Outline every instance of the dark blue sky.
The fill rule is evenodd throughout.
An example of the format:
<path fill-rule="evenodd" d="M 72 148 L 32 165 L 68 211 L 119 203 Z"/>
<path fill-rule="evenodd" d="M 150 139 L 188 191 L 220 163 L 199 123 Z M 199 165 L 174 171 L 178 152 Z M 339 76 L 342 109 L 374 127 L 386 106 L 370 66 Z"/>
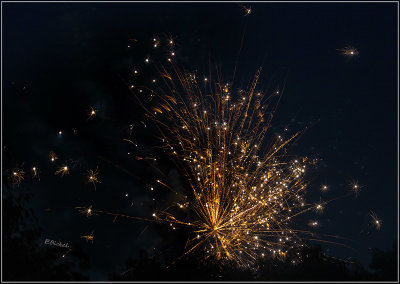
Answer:
<path fill-rule="evenodd" d="M 321 194 L 318 189 L 323 182 L 331 189 L 321 197 L 327 199 L 346 194 L 350 180 L 355 179 L 363 186 L 360 196 L 341 199 L 329 205 L 320 219 L 322 226 L 317 230 L 321 233 L 337 235 L 349 239 L 344 242 L 354 249 L 335 246 L 324 246 L 330 255 L 341 257 L 357 257 L 365 264 L 369 262 L 370 248 L 388 248 L 397 237 L 398 224 L 397 151 L 397 49 L 397 8 L 395 3 L 251 3 L 252 13 L 247 17 L 238 3 L 179 4 L 175 3 L 152 4 L 123 3 L 3 3 L 3 143 L 15 163 L 36 164 L 44 170 L 40 184 L 26 185 L 33 189 L 32 205 L 44 230 L 43 236 L 72 242 L 93 229 L 96 233 L 96 243 L 83 247 L 92 259 L 91 277 L 103 280 L 106 273 L 120 269 L 127 257 L 136 255 L 141 247 L 150 251 L 154 247 L 167 249 L 168 238 L 161 229 L 151 228 L 140 234 L 147 224 L 124 220 L 114 224 L 111 219 L 99 217 L 88 220 L 74 211 L 73 206 L 94 204 L 98 207 L 136 215 L 152 212 L 151 197 L 137 180 L 113 167 L 107 160 L 129 169 L 132 174 L 150 176 L 127 156 L 126 145 L 120 141 L 125 126 L 139 118 L 135 106 L 127 105 L 125 85 L 121 77 L 131 64 L 134 56 L 127 51 L 128 39 L 150 40 L 154 36 L 173 35 L 179 45 L 177 52 L 183 63 L 202 72 L 210 55 L 215 64 L 221 64 L 225 77 L 230 77 L 236 61 L 239 67 L 235 83 L 246 85 L 258 67 L 264 67 L 260 82 L 267 87 L 270 78 L 285 84 L 285 92 L 275 117 L 274 128 L 278 131 L 288 125 L 295 128 L 314 123 L 292 150 L 296 154 L 317 155 L 323 159 L 320 166 L 314 170 L 310 193 L 311 199 L 317 200 Z M 71 158 L 78 162 L 76 176 L 60 180 L 54 176 L 46 157 L 52 149 L 65 160 Z M 102 182 L 95 194 L 83 184 L 79 170 L 101 164 Z M 336 50 L 350 44 L 358 49 L 359 56 L 348 61 Z M 101 109 L 98 120 L 85 124 L 85 112 L 89 104 Z M 374 232 L 368 224 L 371 209 L 383 220 L 382 230 Z M 128 192 L 135 202 L 144 206 L 135 208 L 129 206 L 131 200 L 122 200 L 121 196 Z M 64 137 L 56 137 L 59 129 L 65 129 Z M 71 128 L 79 129 L 80 136 L 73 136 Z M 238 52 L 244 31 L 242 50 Z"/>

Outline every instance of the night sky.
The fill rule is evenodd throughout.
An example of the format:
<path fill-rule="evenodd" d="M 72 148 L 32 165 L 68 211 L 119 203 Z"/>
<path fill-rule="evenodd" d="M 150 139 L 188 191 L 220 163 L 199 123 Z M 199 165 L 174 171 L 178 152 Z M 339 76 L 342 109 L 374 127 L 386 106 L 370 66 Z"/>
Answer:
<path fill-rule="evenodd" d="M 297 129 L 312 125 L 290 149 L 291 153 L 321 158 L 319 166 L 312 170 L 307 200 L 330 199 L 348 194 L 351 180 L 357 180 L 362 187 L 359 196 L 350 195 L 329 204 L 322 215 L 312 214 L 298 218 L 303 226 L 311 217 L 322 223 L 316 232 L 345 238 L 339 241 L 349 247 L 323 244 L 324 251 L 329 255 L 345 259 L 356 258 L 368 266 L 372 248 L 390 248 L 398 233 L 397 70 L 398 55 L 397 6 L 393 3 L 248 3 L 253 12 L 246 16 L 242 5 L 235 3 L 2 3 L 3 40 L 2 75 L 2 94 L 3 180 L 7 170 L 20 165 L 27 173 L 33 165 L 40 169 L 40 183 L 26 177 L 19 187 L 5 186 L 2 191 L 28 191 L 32 198 L 25 206 L 32 208 L 43 233 L 38 241 L 42 247 L 45 238 L 80 244 L 90 259 L 91 267 L 87 275 L 93 280 L 105 280 L 110 272 L 121 271 L 127 258 L 136 258 L 140 251 L 157 252 L 172 259 L 182 252 L 178 241 L 184 232 L 172 232 L 164 226 L 135 220 L 102 215 L 86 218 L 73 207 L 91 205 L 95 208 L 135 216 L 150 217 L 162 193 L 151 193 L 145 186 L 158 177 L 150 167 L 135 158 L 135 154 L 151 153 L 153 129 L 143 125 L 144 114 L 130 95 L 128 86 L 132 80 L 131 67 L 150 54 L 153 37 L 173 36 L 177 44 L 177 56 L 184 66 L 201 73 L 208 68 L 208 64 L 221 66 L 224 77 L 229 80 L 237 64 L 236 85 L 246 87 L 257 69 L 263 67 L 259 83 L 264 88 L 284 87 L 284 93 L 273 121 L 273 129 L 278 132 L 285 128 Z M 166 172 L 173 186 L 182 186 L 177 170 L 167 162 L 158 164 Z M 85 170 L 98 166 L 100 174 L 96 192 L 85 180 Z M 348 45 L 356 47 L 359 55 L 348 59 L 337 50 Z M 127 135 L 130 123 L 134 125 L 134 137 L 140 146 L 134 147 L 122 140 Z M 70 175 L 61 178 L 53 173 L 66 160 L 70 166 Z M 376 230 L 370 224 L 370 211 L 374 211 L 382 222 L 381 230 Z M 95 237 L 93 245 L 80 238 L 94 230 Z M 93 120 L 86 120 L 89 106 L 96 108 L 97 114 Z M 48 157 L 52 149 L 60 158 L 52 165 Z M 132 51 L 130 39 L 137 39 L 140 48 Z M 323 183 L 330 189 L 324 193 L 319 190 Z M 161 199 L 174 198 L 164 194 Z"/>

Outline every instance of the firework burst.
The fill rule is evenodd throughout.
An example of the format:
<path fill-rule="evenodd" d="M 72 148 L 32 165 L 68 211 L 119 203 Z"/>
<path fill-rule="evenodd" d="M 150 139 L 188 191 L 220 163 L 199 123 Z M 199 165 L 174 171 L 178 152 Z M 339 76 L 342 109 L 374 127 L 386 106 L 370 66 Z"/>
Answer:
<path fill-rule="evenodd" d="M 88 235 L 84 235 L 80 237 L 86 240 L 86 242 L 92 241 L 90 242 L 93 243 L 94 239 L 94 231 L 93 231 Z"/>
<path fill-rule="evenodd" d="M 49 158 L 51 162 L 55 162 L 58 158 L 54 152 L 55 151 L 51 151 L 49 155 Z"/>
<path fill-rule="evenodd" d="M 359 184 L 356 180 L 351 180 L 349 184 L 350 189 L 354 194 L 356 198 L 359 194 L 361 190 L 362 186 L 360 185 Z"/>
<path fill-rule="evenodd" d="M 270 134 L 271 121 L 281 94 L 276 90 L 267 95 L 257 89 L 261 69 L 257 70 L 248 90 L 241 90 L 236 94 L 232 92 L 230 83 L 224 83 L 220 80 L 213 82 L 208 78 L 198 84 L 195 74 L 182 71 L 172 62 L 170 70 L 161 65 L 156 65 L 162 84 L 149 90 L 152 96 L 152 106 L 142 104 L 148 116 L 159 128 L 164 151 L 168 152 L 188 182 L 188 188 L 185 192 L 177 193 L 180 199 L 175 205 L 156 211 L 152 216 L 157 220 L 170 224 L 174 229 L 179 226 L 188 228 L 191 235 L 187 244 L 186 254 L 198 249 L 221 260 L 229 260 L 241 265 L 247 265 L 266 253 L 280 252 L 276 256 L 284 256 L 288 250 L 301 241 L 300 232 L 290 226 L 292 218 L 310 210 L 321 212 L 325 203 L 307 204 L 303 198 L 307 185 L 304 177 L 307 164 L 314 164 L 306 158 L 291 159 L 286 155 L 287 147 L 300 135 L 301 131 L 285 138 L 280 135 L 274 136 Z M 144 101 L 145 92 L 136 90 L 140 103 Z M 183 217 L 178 210 L 186 210 Z"/>
<path fill-rule="evenodd" d="M 59 167 L 55 173 L 55 175 L 60 175 L 62 178 L 64 175 L 68 175 L 69 173 L 69 169 L 67 165 L 62 165 L 64 166 Z"/>
<path fill-rule="evenodd" d="M 97 112 L 95 108 L 94 110 L 94 108 L 90 106 L 90 108 L 88 112 L 88 119 L 86 120 L 90 120 L 92 119 L 96 116 Z"/>
<path fill-rule="evenodd" d="M 87 175 L 87 179 L 88 183 L 91 183 L 94 187 L 95 191 L 96 189 L 96 184 L 101 182 L 98 179 L 98 170 L 96 167 L 96 170 L 88 170 Z"/>
<path fill-rule="evenodd" d="M 38 168 L 34 166 L 33 168 L 32 166 L 32 178 L 37 179 L 35 180 L 40 181 L 40 172 Z"/>
<path fill-rule="evenodd" d="M 382 225 L 382 220 L 379 219 L 375 212 L 371 211 L 370 214 L 371 221 L 370 222 L 373 227 L 377 230 L 380 230 Z"/>

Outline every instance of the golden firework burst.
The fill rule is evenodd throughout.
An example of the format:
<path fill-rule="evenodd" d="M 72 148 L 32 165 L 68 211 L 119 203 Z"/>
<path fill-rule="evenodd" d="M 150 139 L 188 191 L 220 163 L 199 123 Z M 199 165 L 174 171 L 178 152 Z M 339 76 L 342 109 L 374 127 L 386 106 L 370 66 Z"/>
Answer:
<path fill-rule="evenodd" d="M 213 82 L 208 78 L 198 83 L 196 74 L 182 71 L 172 62 L 172 71 L 168 71 L 165 67 L 158 65 L 157 70 L 163 83 L 151 89 L 152 96 L 157 98 L 150 107 L 142 104 L 148 116 L 158 127 L 162 137 L 164 151 L 168 152 L 187 180 L 190 188 L 185 192 L 177 193 L 181 198 L 174 207 L 178 209 L 189 209 L 183 218 L 171 206 L 157 211 L 153 214 L 154 218 L 169 224 L 174 230 L 178 225 L 188 228 L 192 235 L 188 242 L 186 254 L 198 248 L 222 260 L 232 260 L 241 266 L 256 260 L 262 254 L 279 250 L 284 256 L 288 249 L 300 240 L 298 231 L 290 227 L 292 218 L 311 209 L 322 212 L 324 203 L 314 204 L 306 204 L 304 198 L 307 183 L 304 179 L 307 164 L 311 164 L 306 157 L 297 159 L 290 159 L 286 154 L 287 147 L 300 135 L 302 130 L 287 137 L 270 135 L 271 121 L 277 104 L 272 101 L 281 95 L 276 89 L 268 95 L 257 90 L 261 69 L 257 70 L 248 90 L 240 90 L 237 95 L 232 92 L 230 83 Z M 137 92 L 138 96 L 144 96 L 143 92 Z M 312 226 L 319 224 L 314 221 Z M 143 97 L 138 100 L 143 103 Z"/>

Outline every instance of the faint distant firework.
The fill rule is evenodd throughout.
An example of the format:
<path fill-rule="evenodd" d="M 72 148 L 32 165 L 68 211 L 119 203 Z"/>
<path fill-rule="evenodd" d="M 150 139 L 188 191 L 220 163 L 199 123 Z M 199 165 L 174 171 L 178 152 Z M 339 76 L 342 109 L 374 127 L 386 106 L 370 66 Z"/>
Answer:
<path fill-rule="evenodd" d="M 147 116 L 159 129 L 161 147 L 175 163 L 188 186 L 183 192 L 178 192 L 168 186 L 164 182 L 158 181 L 179 196 L 175 204 L 167 204 L 153 213 L 155 220 L 169 224 L 174 230 L 178 227 L 187 229 L 189 235 L 185 255 L 195 250 L 203 252 L 206 257 L 213 256 L 220 260 L 232 261 L 240 265 L 248 265 L 267 253 L 283 258 L 291 248 L 302 245 L 303 236 L 311 233 L 305 230 L 299 230 L 294 217 L 312 210 L 321 213 L 328 202 L 307 203 L 304 197 L 308 183 L 305 177 L 307 165 L 313 165 L 317 162 L 306 157 L 293 158 L 287 154 L 287 149 L 300 135 L 302 131 L 287 135 L 271 133 L 271 122 L 282 94 L 278 89 L 268 93 L 257 88 L 261 70 L 257 70 L 247 89 L 233 90 L 232 82 L 223 81 L 218 75 L 214 78 L 210 75 L 202 76 L 178 67 L 176 61 L 167 56 L 165 65 L 145 57 L 145 64 L 151 61 L 157 76 L 148 86 L 131 85 L 130 89 L 138 98 Z M 310 221 L 309 226 L 315 227 L 319 226 L 319 221 Z M 161 44 L 159 40 L 153 39 L 157 46 Z M 326 190 L 328 186 L 323 186 L 321 190 Z M 175 53 L 170 50 L 170 55 Z"/>
<path fill-rule="evenodd" d="M 352 180 L 349 185 L 351 191 L 354 193 L 356 197 L 358 196 L 361 190 L 362 186 L 360 185 L 359 184 L 356 180 Z"/>
<path fill-rule="evenodd" d="M 51 151 L 49 155 L 50 160 L 51 162 L 55 162 L 58 158 L 54 152 L 55 151 Z"/>
<path fill-rule="evenodd" d="M 55 173 L 55 175 L 59 175 L 63 177 L 64 175 L 68 175 L 69 173 L 69 169 L 67 165 L 62 165 L 64 166 L 59 167 Z"/>
<path fill-rule="evenodd" d="M 21 185 L 20 184 L 24 179 L 25 172 L 20 168 L 16 167 L 18 168 L 14 168 L 11 172 L 9 179 L 13 185 L 17 186 Z"/>
<path fill-rule="evenodd" d="M 40 181 L 40 173 L 39 169 L 35 166 L 33 167 L 32 168 L 32 178 L 37 179 L 35 180 Z"/>
<path fill-rule="evenodd" d="M 86 242 L 88 242 L 90 241 L 92 244 L 94 240 L 94 231 L 93 231 L 88 235 L 84 235 L 80 237 L 86 240 Z"/>
<path fill-rule="evenodd" d="M 357 56 L 359 53 L 357 49 L 351 46 L 347 46 L 345 47 L 337 50 L 340 51 L 340 54 L 346 57 L 350 57 L 349 58 Z"/>
<path fill-rule="evenodd" d="M 94 187 L 95 191 L 96 189 L 96 184 L 101 182 L 98 179 L 98 170 L 96 167 L 96 170 L 92 170 L 90 168 L 87 173 L 87 179 L 88 183 L 91 183 Z"/>
<path fill-rule="evenodd" d="M 382 225 L 382 222 L 378 217 L 375 212 L 371 211 L 370 212 L 371 224 L 376 230 L 380 230 Z"/>
<path fill-rule="evenodd" d="M 96 109 L 94 109 L 94 108 L 90 106 L 90 108 L 88 112 L 88 120 L 90 120 L 94 118 L 95 117 L 97 113 Z"/>

